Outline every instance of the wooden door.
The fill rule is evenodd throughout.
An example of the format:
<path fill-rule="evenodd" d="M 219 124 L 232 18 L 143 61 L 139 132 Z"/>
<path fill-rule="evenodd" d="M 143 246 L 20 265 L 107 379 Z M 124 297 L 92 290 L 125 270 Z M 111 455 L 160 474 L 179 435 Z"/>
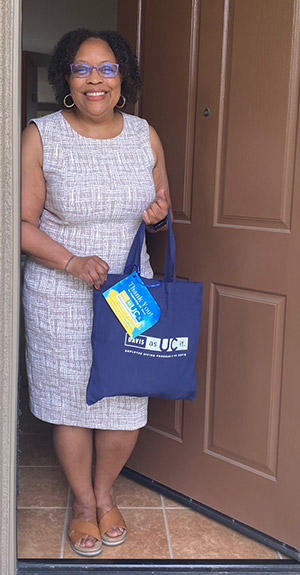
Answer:
<path fill-rule="evenodd" d="M 202 329 L 197 368 L 199 392 L 195 402 L 156 400 L 150 402 L 149 426 L 143 431 L 129 466 L 163 484 L 294 547 L 300 548 L 300 513 L 299 490 L 300 464 L 300 384 L 300 309 L 299 300 L 300 276 L 300 174 L 298 120 L 299 106 L 299 0 L 147 0 L 142 3 L 143 16 L 142 57 L 144 88 L 141 112 L 158 131 L 164 143 L 176 220 L 174 225 L 177 242 L 177 276 L 204 282 Z M 163 271 L 162 234 L 151 238 L 152 261 L 157 272 Z"/>

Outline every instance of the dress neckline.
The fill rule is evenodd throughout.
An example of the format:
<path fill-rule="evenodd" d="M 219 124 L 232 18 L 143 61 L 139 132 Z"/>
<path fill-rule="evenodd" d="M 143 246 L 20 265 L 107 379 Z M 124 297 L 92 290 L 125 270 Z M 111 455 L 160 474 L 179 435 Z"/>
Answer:
<path fill-rule="evenodd" d="M 86 136 L 84 136 L 78 132 L 72 127 L 70 123 L 65 117 L 63 114 L 63 110 L 60 110 L 59 113 L 63 120 L 65 124 L 70 130 L 72 132 L 77 136 L 86 140 L 90 140 L 98 142 L 105 142 L 114 141 L 123 136 L 125 128 L 126 116 L 127 115 L 122 112 L 117 112 L 122 115 L 123 119 L 123 126 L 121 132 L 115 136 L 111 138 L 94 138 Z"/>

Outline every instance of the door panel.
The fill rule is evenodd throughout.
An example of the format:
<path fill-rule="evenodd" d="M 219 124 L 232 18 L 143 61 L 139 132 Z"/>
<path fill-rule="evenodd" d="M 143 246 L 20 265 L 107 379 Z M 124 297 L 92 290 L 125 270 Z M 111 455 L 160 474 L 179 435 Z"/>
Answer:
<path fill-rule="evenodd" d="M 276 480 L 277 476 L 277 468 L 283 343 L 284 339 L 285 297 L 211 284 L 210 303 L 210 321 L 208 333 L 207 380 L 206 384 L 207 398 L 206 406 L 204 448 L 205 452 L 219 458 L 265 477 Z"/>
<path fill-rule="evenodd" d="M 184 410 L 183 412 L 184 403 L 182 400 L 170 401 L 169 400 L 152 398 L 150 404 L 147 430 L 149 429 L 168 438 L 182 443 L 183 438 Z"/>
<path fill-rule="evenodd" d="M 117 28 L 118 32 L 122 34 L 128 40 L 137 54 L 139 48 L 137 41 L 138 39 L 139 17 L 139 4 L 138 0 L 122 0 L 118 2 L 117 24 Z"/>
<path fill-rule="evenodd" d="M 218 145 L 216 199 L 216 223 L 236 225 L 246 225 L 287 229 L 290 223 L 293 176 L 295 157 L 295 142 L 298 92 L 297 55 L 297 27 L 293 25 L 294 12 L 292 2 L 286 2 L 284 12 L 282 2 L 255 0 L 251 2 L 230 2 L 224 14 L 223 40 L 220 91 L 224 97 L 219 114 Z M 251 30 L 252 34 L 245 34 L 245 30 Z"/>
<path fill-rule="evenodd" d="M 156 128 L 164 143 L 176 218 L 174 225 L 177 243 L 177 276 L 204 282 L 202 327 L 197 366 L 199 392 L 195 402 L 150 401 L 149 426 L 143 431 L 129 466 L 163 484 L 295 547 L 300 548 L 299 498 L 300 454 L 299 446 L 300 426 L 299 410 L 300 396 L 299 375 L 300 307 L 298 295 L 300 283 L 300 167 L 297 122 L 299 106 L 299 0 L 181 0 L 176 2 L 149 0 L 142 4 L 144 11 L 143 61 L 144 89 L 142 113 Z M 164 234 L 150 237 L 152 261 L 157 272 L 162 274 Z"/>
<path fill-rule="evenodd" d="M 197 70 L 199 22 L 199 2 L 192 2 L 188 0 L 144 0 L 143 5 L 143 26 L 142 49 L 143 89 L 142 103 L 140 113 L 157 129 L 165 147 L 167 162 L 172 168 L 169 172 L 170 185 L 172 190 L 172 199 L 174 212 L 177 218 L 189 221 L 191 216 L 191 205 L 193 158 L 193 147 L 195 127 L 195 105 Z"/>

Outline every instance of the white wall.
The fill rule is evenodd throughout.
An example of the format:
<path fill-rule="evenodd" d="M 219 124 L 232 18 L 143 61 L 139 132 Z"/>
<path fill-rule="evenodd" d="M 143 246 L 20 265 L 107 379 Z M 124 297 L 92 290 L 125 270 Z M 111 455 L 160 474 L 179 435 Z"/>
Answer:
<path fill-rule="evenodd" d="M 89 28 L 93 30 L 98 30 L 109 29 L 116 30 L 117 22 L 117 14 L 118 0 L 23 0 L 23 50 L 34 52 L 47 53 L 51 53 L 54 46 L 62 35 L 66 32 L 79 27 Z"/>

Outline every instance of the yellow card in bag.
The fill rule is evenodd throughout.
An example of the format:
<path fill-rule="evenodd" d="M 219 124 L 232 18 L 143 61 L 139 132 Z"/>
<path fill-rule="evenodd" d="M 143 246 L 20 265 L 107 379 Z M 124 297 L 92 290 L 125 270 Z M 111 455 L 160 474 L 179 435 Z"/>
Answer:
<path fill-rule="evenodd" d="M 124 328 L 132 339 L 143 333 L 158 322 L 161 314 L 161 311 L 156 301 L 137 272 L 133 272 L 107 290 L 102 294 Z"/>

